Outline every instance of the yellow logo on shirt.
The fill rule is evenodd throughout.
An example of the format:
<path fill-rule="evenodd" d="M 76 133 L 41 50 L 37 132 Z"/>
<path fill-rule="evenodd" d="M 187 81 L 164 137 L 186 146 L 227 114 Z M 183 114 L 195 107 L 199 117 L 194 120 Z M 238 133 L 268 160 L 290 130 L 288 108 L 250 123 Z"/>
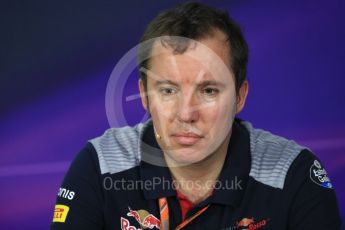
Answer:
<path fill-rule="evenodd" d="M 69 207 L 65 205 L 61 205 L 57 204 L 58 205 L 55 205 L 54 215 L 53 222 L 60 222 L 64 223 L 66 219 L 67 215 L 69 211 Z"/>

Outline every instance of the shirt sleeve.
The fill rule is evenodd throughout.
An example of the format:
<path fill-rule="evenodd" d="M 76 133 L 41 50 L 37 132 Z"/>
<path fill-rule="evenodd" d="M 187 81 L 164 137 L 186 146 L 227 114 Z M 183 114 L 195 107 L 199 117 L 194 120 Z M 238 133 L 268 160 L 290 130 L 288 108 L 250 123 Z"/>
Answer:
<path fill-rule="evenodd" d="M 297 181 L 298 188 L 294 188 L 295 193 L 289 216 L 289 230 L 295 230 L 310 229 L 319 230 L 317 229 L 337 230 L 341 230 L 341 221 L 335 191 L 325 169 L 317 158 L 308 150 L 303 150 L 292 165 L 289 172 L 289 180 L 291 184 Z"/>
<path fill-rule="evenodd" d="M 102 193 L 100 176 L 100 172 L 97 154 L 91 143 L 88 143 L 84 149 L 80 152 L 72 163 L 68 171 L 58 192 L 51 229 L 54 230 L 70 230 L 75 229 L 94 230 L 103 229 Z"/>

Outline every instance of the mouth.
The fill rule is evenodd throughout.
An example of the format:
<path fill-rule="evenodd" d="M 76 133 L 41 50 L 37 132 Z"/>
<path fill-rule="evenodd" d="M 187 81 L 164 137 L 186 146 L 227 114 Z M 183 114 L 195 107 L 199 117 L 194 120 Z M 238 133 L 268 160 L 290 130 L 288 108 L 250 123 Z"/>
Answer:
<path fill-rule="evenodd" d="M 195 144 L 203 138 L 202 136 L 191 132 L 187 132 L 189 133 L 176 133 L 172 135 L 171 135 L 174 141 L 181 145 L 190 146 Z"/>

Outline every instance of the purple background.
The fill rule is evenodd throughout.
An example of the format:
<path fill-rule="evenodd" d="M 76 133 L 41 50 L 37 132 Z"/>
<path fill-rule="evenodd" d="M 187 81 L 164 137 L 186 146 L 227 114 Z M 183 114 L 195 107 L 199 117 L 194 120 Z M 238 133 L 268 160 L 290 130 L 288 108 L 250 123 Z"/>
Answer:
<path fill-rule="evenodd" d="M 109 127 L 105 111 L 105 90 L 110 73 L 117 62 L 129 49 L 136 45 L 147 23 L 162 9 L 175 5 L 177 1 L 130 1 L 119 3 L 112 1 L 1 1 L 0 6 L 0 59 L 0 109 L 0 190 L 0 229 L 47 229 L 52 218 L 56 193 L 70 162 L 89 139 L 100 135 Z M 226 8 L 242 26 L 250 47 L 250 57 L 248 73 L 250 92 L 246 107 L 241 117 L 250 120 L 255 126 L 292 139 L 312 149 L 325 165 L 336 189 L 343 220 L 345 219 L 345 186 L 342 179 L 345 175 L 345 80 L 342 69 L 345 63 L 345 3 L 340 0 L 320 1 L 273 1 L 203 1 L 212 5 Z M 137 123 L 144 113 L 138 99 L 118 106 L 123 108 L 129 124 Z M 135 75 L 127 85 L 129 94 L 136 91 Z"/>

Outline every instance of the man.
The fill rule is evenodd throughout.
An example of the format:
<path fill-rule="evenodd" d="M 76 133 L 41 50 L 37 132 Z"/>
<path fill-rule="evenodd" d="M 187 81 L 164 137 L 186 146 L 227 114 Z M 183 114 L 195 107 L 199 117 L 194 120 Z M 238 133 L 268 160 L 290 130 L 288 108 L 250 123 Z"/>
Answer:
<path fill-rule="evenodd" d="M 186 3 L 160 14 L 150 23 L 143 36 L 139 52 L 140 79 L 139 88 L 143 106 L 152 117 L 145 123 L 130 127 L 108 129 L 102 136 L 90 141 L 73 162 L 59 191 L 52 225 L 53 229 L 219 229 L 340 229 L 340 219 L 334 191 L 324 168 L 311 152 L 295 143 L 262 130 L 254 129 L 250 123 L 234 118 L 244 107 L 248 90 L 246 71 L 248 48 L 240 29 L 226 13 L 198 3 Z"/>

